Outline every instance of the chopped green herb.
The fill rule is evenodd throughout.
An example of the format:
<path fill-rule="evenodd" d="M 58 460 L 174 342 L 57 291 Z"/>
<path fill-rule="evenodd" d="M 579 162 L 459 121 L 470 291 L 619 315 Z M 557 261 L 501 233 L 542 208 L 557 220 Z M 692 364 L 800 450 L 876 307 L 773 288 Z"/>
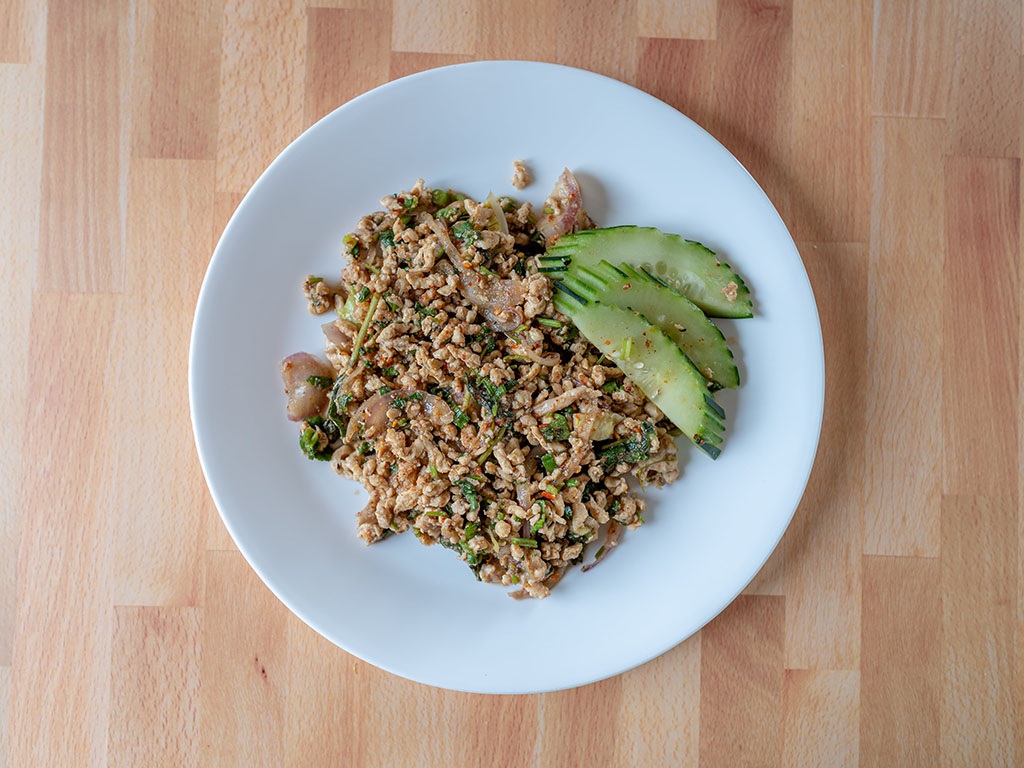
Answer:
<path fill-rule="evenodd" d="M 393 366 L 389 366 L 382 371 L 384 375 L 390 378 L 394 378 L 398 376 L 398 370 Z"/>
<path fill-rule="evenodd" d="M 393 473 L 397 472 L 398 468 L 398 464 L 396 463 L 391 465 L 390 465 L 388 469 L 389 473 Z"/>
<path fill-rule="evenodd" d="M 313 276 L 309 277 L 307 281 L 309 285 L 313 285 L 319 283 L 323 281 L 322 277 Z"/>
<path fill-rule="evenodd" d="M 410 196 L 403 199 L 402 203 L 405 208 L 410 209 L 416 207 L 418 204 L 418 198 L 415 196 Z"/>
<path fill-rule="evenodd" d="M 481 273 L 489 277 L 493 277 L 497 278 L 499 275 L 484 265 L 480 265 L 477 269 Z"/>
<path fill-rule="evenodd" d="M 423 514 L 428 516 L 435 517 L 448 517 L 448 513 L 445 509 L 440 511 L 424 511 Z"/>
<path fill-rule="evenodd" d="M 566 482 L 566 486 L 570 487 L 574 487 L 578 486 L 579 482 L 579 480 L 575 478 L 571 479 Z"/>
<path fill-rule="evenodd" d="M 469 221 L 459 221 L 452 227 L 453 239 L 464 247 L 471 245 L 480 237 L 478 233 Z"/>
<path fill-rule="evenodd" d="M 467 339 L 472 343 L 480 343 L 482 347 L 481 355 L 486 356 L 496 348 L 496 339 L 493 331 L 488 325 L 483 325 L 482 329 L 479 333 L 475 334 Z"/>
<path fill-rule="evenodd" d="M 421 306 L 418 302 L 414 304 L 414 309 L 419 313 L 428 316 L 432 316 L 437 314 L 439 310 Z"/>
<path fill-rule="evenodd" d="M 469 480 L 461 480 L 454 484 L 461 486 L 462 491 L 462 495 L 469 505 L 469 511 L 474 512 L 478 511 L 480 507 L 479 500 L 476 489 Z"/>
<path fill-rule="evenodd" d="M 433 479 L 437 479 L 439 477 L 439 473 L 434 463 L 432 461 L 429 465 L 429 471 Z"/>
<path fill-rule="evenodd" d="M 312 375 L 306 378 L 306 382 L 321 389 L 328 389 L 332 388 L 334 381 L 329 377 Z"/>
<path fill-rule="evenodd" d="M 349 255 L 358 256 L 360 251 L 358 242 L 356 238 L 353 234 L 348 234 L 343 239 L 343 243 L 347 246 Z"/>
<path fill-rule="evenodd" d="M 451 220 L 457 217 L 458 214 L 462 212 L 463 208 L 462 206 L 456 204 L 452 204 L 438 211 L 435 217 L 446 220 Z"/>
<path fill-rule="evenodd" d="M 612 380 L 613 381 L 608 381 L 602 385 L 601 389 L 605 392 L 609 393 L 613 393 L 621 389 L 621 385 L 616 381 Z"/>
<path fill-rule="evenodd" d="M 328 409 L 328 418 L 337 426 L 340 431 L 344 432 L 347 424 L 348 418 L 346 411 L 348 404 L 353 398 L 352 393 L 343 393 L 342 388 L 346 377 L 343 373 L 335 382 L 330 395 Z"/>
<path fill-rule="evenodd" d="M 563 411 L 559 411 L 553 415 L 549 424 L 540 426 L 540 431 L 543 437 L 550 442 L 557 442 L 567 440 L 571 434 L 571 430 L 568 419 Z"/>
<path fill-rule="evenodd" d="M 642 461 L 649 457 L 652 436 L 654 435 L 654 427 L 650 422 L 644 421 L 641 425 L 639 432 L 627 438 L 621 439 L 607 445 L 598 454 L 603 461 L 606 472 L 620 463 L 632 464 Z"/>
<path fill-rule="evenodd" d="M 393 248 L 395 243 L 394 242 L 395 235 L 393 229 L 387 228 L 389 229 L 382 230 L 379 236 L 379 242 L 382 247 Z"/>
<path fill-rule="evenodd" d="M 545 453 L 541 458 L 541 461 L 547 473 L 554 472 L 557 467 L 557 464 L 553 456 L 549 453 Z"/>
<path fill-rule="evenodd" d="M 370 270 L 374 275 L 379 275 L 380 273 L 380 269 L 375 266 L 370 264 L 365 264 L 366 268 Z"/>
<path fill-rule="evenodd" d="M 327 461 L 331 458 L 332 452 L 328 446 L 340 437 L 340 432 L 334 422 L 318 416 L 305 420 L 305 429 L 301 432 L 299 440 L 300 447 L 305 455 L 311 460 Z"/>
<path fill-rule="evenodd" d="M 378 395 L 384 395 L 391 391 L 389 387 L 386 385 L 382 385 L 378 390 Z"/>
<path fill-rule="evenodd" d="M 370 289 L 366 286 L 362 286 L 356 297 L 357 303 L 361 303 L 365 302 L 370 295 Z"/>
<path fill-rule="evenodd" d="M 466 526 L 464 534 L 464 539 L 468 541 L 468 540 L 473 538 L 476 533 L 478 529 L 478 523 L 474 522 Z"/>
<path fill-rule="evenodd" d="M 551 215 L 554 213 L 554 208 L 551 206 L 545 206 L 542 208 L 542 212 L 546 214 Z"/>
<path fill-rule="evenodd" d="M 563 327 L 564 324 L 560 321 L 556 319 L 543 317 L 536 318 L 537 322 L 548 327 L 559 328 Z"/>
<path fill-rule="evenodd" d="M 433 204 L 439 206 L 446 206 L 449 200 L 449 195 L 447 191 L 439 189 L 434 189 L 431 193 L 431 199 Z"/>
<path fill-rule="evenodd" d="M 510 540 L 512 544 L 517 545 L 523 547 L 533 548 L 537 548 L 537 541 L 534 539 L 528 539 L 524 538 L 512 537 Z"/>
<path fill-rule="evenodd" d="M 375 451 L 369 442 L 363 441 L 357 450 L 357 456 L 363 456 L 374 455 Z"/>
<path fill-rule="evenodd" d="M 484 412 L 488 413 L 497 418 L 507 417 L 510 413 L 502 404 L 502 399 L 508 391 L 505 385 L 497 386 L 485 375 L 478 373 L 476 379 L 467 378 L 466 382 L 468 391 Z"/>
<path fill-rule="evenodd" d="M 531 533 L 535 533 L 545 526 L 547 522 L 546 511 L 543 511 L 541 515 L 537 522 L 531 526 Z"/>
<path fill-rule="evenodd" d="M 386 304 L 393 313 L 398 314 L 402 308 L 393 302 L 387 297 L 384 298 Z"/>

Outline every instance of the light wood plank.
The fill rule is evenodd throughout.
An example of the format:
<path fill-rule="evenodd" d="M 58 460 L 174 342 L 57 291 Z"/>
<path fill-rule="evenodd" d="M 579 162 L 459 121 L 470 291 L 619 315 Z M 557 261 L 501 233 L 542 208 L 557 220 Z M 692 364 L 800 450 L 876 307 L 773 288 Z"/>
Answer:
<path fill-rule="evenodd" d="M 466 55 L 446 54 L 410 53 L 397 52 L 390 54 L 388 78 L 392 80 L 430 69 L 462 63 L 472 60 L 472 57 Z"/>
<path fill-rule="evenodd" d="M 860 702 L 860 765 L 885 767 L 899 765 L 938 765 L 940 752 L 939 732 L 942 680 L 942 613 L 940 591 L 940 563 L 935 558 L 865 556 L 863 570 L 862 640 Z"/>
<path fill-rule="evenodd" d="M 47 19 L 45 116 L 43 135 L 42 200 L 36 285 L 44 290 L 119 291 L 123 285 L 125 208 L 124 203 L 127 180 L 127 133 L 130 54 L 128 0 L 105 0 L 86 5 L 75 0 L 51 0 Z"/>
<path fill-rule="evenodd" d="M 0 0 L 0 63 L 21 63 L 25 61 L 27 56 L 26 31 L 26 18 L 28 14 L 28 0 Z"/>
<path fill-rule="evenodd" d="M 302 0 L 291 0 L 271 5 L 253 0 L 225 0 L 219 91 L 217 158 L 217 190 L 225 192 L 244 193 L 281 150 L 304 129 L 303 99 L 305 90 L 306 54 L 306 11 Z"/>
<path fill-rule="evenodd" d="M 112 651 L 111 714 L 108 761 L 109 768 L 161 765 L 190 768 L 198 765 L 199 743 L 199 658 L 200 612 L 194 608 L 119 607 L 115 609 Z"/>
<path fill-rule="evenodd" d="M 11 688 L 10 763 L 15 766 L 66 765 L 89 767 L 105 765 L 110 684 L 110 523 L 106 515 L 118 476 L 104 458 L 115 435 L 110 427 L 109 407 L 117 386 L 97 360 L 108 360 L 113 351 L 116 298 L 110 295 L 36 294 L 32 304 L 29 348 L 33 350 L 27 388 L 36 395 L 30 400 L 22 446 L 24 460 L 19 503 L 23 512 L 17 570 L 17 604 Z M 41 429 L 39 425 L 60 425 L 59 429 Z"/>
<path fill-rule="evenodd" d="M 1012 498 L 945 497 L 942 508 L 942 554 L 941 565 L 944 677 L 941 728 L 942 764 L 946 766 L 1015 765 L 1014 746 L 1014 646 L 1015 602 L 1022 586 L 1017 582 L 1017 568 L 1020 557 L 1016 538 L 1017 507 Z"/>
<path fill-rule="evenodd" d="M 874 21 L 872 79 L 872 112 L 877 115 L 944 117 L 947 109 L 953 53 L 952 3 L 948 0 L 876 0 L 874 7 Z"/>
<path fill-rule="evenodd" d="M 0 768 L 8 768 L 9 729 L 10 711 L 9 705 L 10 697 L 11 671 L 9 667 L 0 667 Z"/>
<path fill-rule="evenodd" d="M 134 61 L 132 91 L 132 155 L 139 157 L 211 159 L 216 158 L 218 78 L 224 0 L 191 4 L 167 0 L 138 0 L 134 15 Z"/>
<path fill-rule="evenodd" d="M 205 768 L 229 768 L 233 766 L 277 768 L 284 761 L 282 723 L 288 680 L 288 652 L 286 638 L 287 609 L 265 587 L 240 554 L 233 552 L 210 552 L 205 555 L 206 580 L 201 638 L 202 654 L 200 665 L 200 731 L 201 747 L 199 765 Z"/>
<path fill-rule="evenodd" d="M 558 41 L 572 40 L 579 41 L 576 45 L 558 45 L 556 63 L 587 69 L 632 84 L 635 80 L 638 45 L 636 35 L 637 18 L 634 0 L 606 0 L 598 6 L 600 12 L 595 12 L 595 5 L 588 0 L 564 0 L 558 3 Z"/>
<path fill-rule="evenodd" d="M 866 300 L 868 256 L 866 247 L 858 244 L 800 244 L 800 250 L 815 293 L 823 334 L 834 341 L 826 351 L 826 396 L 824 422 L 812 476 L 782 547 L 785 564 L 782 589 L 786 597 L 786 636 L 785 665 L 792 669 L 858 669 L 859 663 L 863 481 L 867 459 L 865 379 L 870 375 L 864 365 L 867 342 Z"/>
<path fill-rule="evenodd" d="M 172 386 L 150 387 L 144 408 L 133 398 L 117 398 L 111 406 L 118 440 L 108 454 L 119 471 L 134 481 L 117 485 L 110 517 L 114 534 L 114 599 L 118 604 L 151 605 L 194 605 L 200 601 L 203 510 L 208 495 L 192 444 L 189 420 L 167 416 L 187 413 L 187 366 L 191 316 L 202 277 L 212 222 L 209 215 L 215 181 L 212 161 L 138 159 L 132 162 L 129 199 L 128 256 L 125 281 L 127 301 L 122 303 L 117 320 L 116 352 L 110 365 L 116 381 L 133 381 L 145 370 Z M 158 297 L 158 310 L 142 297 Z M 161 254 L 159 263 L 153 262 L 153 252 Z M 155 506 L 160 514 L 144 513 Z"/>
<path fill-rule="evenodd" d="M 640 36 L 655 38 L 672 38 L 712 40 L 716 37 L 718 10 L 717 0 L 695 0 L 681 3 L 676 0 L 637 0 L 638 32 Z"/>
<path fill-rule="evenodd" d="M 5 128 L 4 162 L 0 162 L 0 210 L 5 211 L 5 224 L 0 229 L 0 284 L 6 288 L 5 300 L 0 303 L 0 357 L 5 362 L 0 368 L 0 402 L 5 404 L 5 417 L 0 420 L 0 445 L 19 446 L 26 421 L 31 295 L 37 251 L 41 150 L 38 140 L 42 127 L 43 71 L 42 66 L 0 64 L 0 113 L 20 116 Z M 0 666 L 10 665 L 15 627 L 15 590 L 18 534 L 21 509 L 18 500 L 23 454 L 20 450 L 0 450 Z"/>
<path fill-rule="evenodd" d="M 427 53 L 474 54 L 475 32 L 477 17 L 477 6 L 472 0 L 436 0 L 430 3 L 423 3 L 416 0 L 392 0 L 391 49 L 395 51 Z"/>
<path fill-rule="evenodd" d="M 1019 231 L 1020 160 L 952 157 L 945 161 L 945 212 L 947 244 L 943 323 L 943 389 L 944 439 L 943 492 L 950 494 L 998 494 L 1017 471 L 1017 421 L 1007 417 L 1019 403 L 1017 373 L 1006 361 L 1015 359 L 1018 348 L 1020 264 L 1021 258 Z"/>
<path fill-rule="evenodd" d="M 478 5 L 476 50 L 481 52 L 481 58 L 504 59 L 524 59 L 537 61 L 556 62 L 562 38 L 558 26 L 559 13 L 558 4 L 543 0 L 479 0 Z"/>
<path fill-rule="evenodd" d="M 767 193 L 785 220 L 789 222 L 793 185 L 788 181 L 791 154 L 793 39 L 791 0 L 784 0 L 767 7 L 754 0 L 719 0 L 718 40 L 715 44 L 714 100 L 707 129 L 735 155 Z"/>
<path fill-rule="evenodd" d="M 289 617 L 287 624 L 289 663 L 284 722 L 286 765 L 292 768 L 306 768 L 312 755 L 320 756 L 325 764 L 356 766 L 366 765 L 366 743 L 372 740 L 372 732 L 377 730 L 377 702 L 368 696 L 368 686 L 374 670 L 365 666 L 366 672 L 361 674 L 358 660 L 338 648 L 294 617 Z M 360 722 L 368 724 L 370 728 L 353 727 Z M 336 723 L 337 727 L 324 727 L 324 723 Z"/>
<path fill-rule="evenodd" d="M 953 75 L 950 82 L 948 137 L 947 151 L 951 154 L 1008 157 L 1020 156 L 1022 135 L 1019 102 L 1022 87 L 1020 45 L 1022 7 L 1019 0 L 991 0 L 982 4 L 965 0 L 953 0 Z"/>
<path fill-rule="evenodd" d="M 641 40 L 637 77 L 637 87 L 655 95 L 702 126 L 710 129 L 715 123 L 715 92 L 716 54 L 719 44 L 705 41 L 658 39 Z"/>
<path fill-rule="evenodd" d="M 622 675 L 621 717 L 624 722 L 643 723 L 644 727 L 621 729 L 617 732 L 611 763 L 623 766 L 670 765 L 676 768 L 695 768 L 698 764 L 699 752 L 701 637 L 698 633 L 658 658 Z"/>
<path fill-rule="evenodd" d="M 699 765 L 704 768 L 780 765 L 781 756 L 782 695 L 785 600 L 781 597 L 759 596 L 740 596 L 702 631 Z"/>
<path fill-rule="evenodd" d="M 858 764 L 858 721 L 859 675 L 858 671 L 818 671 L 786 670 L 784 677 L 783 701 L 784 719 L 784 744 L 782 765 L 792 768 L 828 766 L 832 768 L 855 768 Z"/>
<path fill-rule="evenodd" d="M 946 248 L 943 209 L 944 182 L 942 152 L 945 126 L 938 120 L 874 119 L 873 123 L 872 198 L 869 287 L 867 300 L 868 344 L 863 384 L 868 396 L 868 434 L 882 437 L 871 441 L 872 458 L 867 465 L 864 552 L 868 554 L 930 556 L 939 555 L 939 512 L 941 488 L 942 424 L 942 389 L 943 269 Z M 912 375 L 913 387 L 902 383 Z"/>
<path fill-rule="evenodd" d="M 348 100 L 388 80 L 390 23 L 390 14 L 376 11 L 321 9 L 310 9 L 307 13 L 307 42 L 305 116 L 307 124 L 311 124 Z"/>
<path fill-rule="evenodd" d="M 860 0 L 843 3 L 820 3 L 813 0 L 794 0 L 793 92 L 800 95 L 793 100 L 792 123 L 793 155 L 788 171 L 800 180 L 801 206 L 794 205 L 790 223 L 794 238 L 811 241 L 867 242 L 869 225 L 870 163 L 870 125 L 872 1 Z"/>

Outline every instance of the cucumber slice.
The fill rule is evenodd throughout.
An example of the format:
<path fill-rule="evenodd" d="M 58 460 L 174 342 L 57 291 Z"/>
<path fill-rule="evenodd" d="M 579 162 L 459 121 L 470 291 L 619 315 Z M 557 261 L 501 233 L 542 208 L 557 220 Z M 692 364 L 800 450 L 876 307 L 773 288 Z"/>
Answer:
<path fill-rule="evenodd" d="M 615 266 L 630 263 L 645 269 L 658 279 L 676 289 L 709 315 L 715 317 L 743 318 L 752 316 L 752 301 L 744 281 L 712 251 L 700 243 L 654 229 L 631 226 L 622 226 L 612 228 L 587 230 L 563 236 L 538 259 L 539 268 L 557 278 L 557 272 L 566 270 L 573 272 L 582 267 L 594 267 L 603 259 Z"/>
<path fill-rule="evenodd" d="M 717 459 L 721 452 L 724 411 L 715 401 L 708 389 L 706 381 L 678 346 L 656 326 L 640 313 L 581 297 L 562 283 L 558 283 L 559 294 L 555 298 L 556 309 L 571 318 L 582 334 L 617 365 L 662 411 L 695 444 L 713 459 Z"/>
<path fill-rule="evenodd" d="M 629 308 L 647 317 L 678 345 L 701 373 L 717 387 L 734 388 L 739 385 L 739 374 L 732 355 L 721 332 L 696 305 L 672 288 L 627 264 L 616 267 L 604 260 L 593 267 L 580 267 L 563 278 L 563 284 L 588 300 Z"/>

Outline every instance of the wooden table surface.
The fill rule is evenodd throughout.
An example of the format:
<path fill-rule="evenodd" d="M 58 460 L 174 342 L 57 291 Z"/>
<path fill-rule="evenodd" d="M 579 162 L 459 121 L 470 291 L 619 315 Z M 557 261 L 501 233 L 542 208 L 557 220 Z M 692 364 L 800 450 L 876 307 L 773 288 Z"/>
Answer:
<path fill-rule="evenodd" d="M 1022 13 L 1020 0 L 618 0 L 343 0 L 332 2 L 232 0 L 0 0 L 0 404 L 0 767 L 75 766 L 854 766 L 1024 766 L 1024 519 L 1022 515 L 1021 285 Z M 313 121 L 366 89 L 413 71 L 478 58 L 538 59 L 585 67 L 639 86 L 695 118 L 736 154 L 771 196 L 798 243 L 816 293 L 826 347 L 828 391 L 821 445 L 806 495 L 780 548 L 743 595 L 701 633 L 641 668 L 584 688 L 544 695 L 493 697 L 439 691 L 385 674 L 332 646 L 288 613 L 250 570 L 219 521 L 198 466 L 188 418 L 186 361 L 193 306 L 213 245 L 242 194 L 279 151 Z M 543 104 L 554 130 L 572 130 L 571 117 Z"/>

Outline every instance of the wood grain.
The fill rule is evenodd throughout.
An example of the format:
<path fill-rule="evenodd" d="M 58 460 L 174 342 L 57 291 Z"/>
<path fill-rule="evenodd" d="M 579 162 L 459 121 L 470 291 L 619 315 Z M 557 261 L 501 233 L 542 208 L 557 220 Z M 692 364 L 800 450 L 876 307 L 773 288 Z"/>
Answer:
<path fill-rule="evenodd" d="M 872 72 L 872 112 L 877 115 L 917 117 L 942 117 L 946 115 L 953 47 L 953 28 L 951 3 L 946 0 L 877 0 L 874 4 L 874 22 Z"/>
<path fill-rule="evenodd" d="M 858 765 L 858 743 L 859 672 L 853 671 L 820 671 L 786 670 L 783 689 L 784 729 L 784 743 L 782 765 L 794 768 L 801 766 L 829 766 L 833 768 L 853 768 Z"/>
<path fill-rule="evenodd" d="M 944 439 L 943 490 L 950 494 L 995 494 L 1015 472 L 1017 466 L 1017 421 L 1006 418 L 1018 403 L 1017 371 L 1001 362 L 1018 356 L 1019 275 L 1021 256 L 1019 234 L 1020 163 L 1019 159 L 947 158 L 945 165 L 945 206 L 947 253 L 945 264 L 945 304 L 949 309 L 944 315 L 943 391 Z M 1000 309 L 982 314 L 969 326 L 955 320 L 976 312 L 982 304 Z M 981 440 L 986 447 L 983 454 L 970 450 L 967 443 Z"/>
<path fill-rule="evenodd" d="M 1022 586 L 1017 582 L 1017 508 L 1011 498 L 945 497 L 942 508 L 942 548 L 941 569 L 944 679 L 941 726 L 941 752 L 946 765 L 1014 765 L 1014 718 L 1021 716 L 1014 703 L 1014 632 L 1016 601 Z"/>
<path fill-rule="evenodd" d="M 779 765 L 781 760 L 783 662 L 785 598 L 772 596 L 740 596 L 702 633 L 700 714 L 702 726 L 699 735 L 700 763 L 701 768 Z M 735 706 L 738 701 L 744 702 L 742 707 Z"/>
<path fill-rule="evenodd" d="M 885 438 L 871 441 L 876 460 L 868 463 L 864 553 L 885 555 L 934 556 L 939 555 L 939 512 L 941 491 L 942 431 L 943 266 L 945 262 L 944 174 L 943 165 L 944 126 L 941 121 L 880 118 L 873 122 L 872 206 L 869 277 L 867 370 L 878 374 L 866 376 L 869 434 Z M 913 389 L 899 385 L 904 374 L 886 375 L 898 371 L 914 377 Z M 912 176 L 902 171 L 906 162 L 916 170 Z"/>
<path fill-rule="evenodd" d="M 202 682 L 199 695 L 201 747 L 199 765 L 205 768 L 227 768 L 231 766 L 276 767 L 283 763 L 283 716 L 289 675 L 286 631 L 287 611 L 259 580 L 240 554 L 232 552 L 208 552 L 205 557 L 206 574 L 201 639 L 200 677 Z"/>
<path fill-rule="evenodd" d="M 1024 302 L 1021 290 L 1024 11 L 1019 0 L 609 0 L 275 0 L 95 0 L 0 0 L 0 286 L 0 403 L 0 768 L 48 766 L 551 766 L 1011 766 L 1024 762 Z M 364 90 L 397 76 L 480 58 L 517 58 L 577 65 L 633 83 L 688 114 L 732 150 L 763 186 L 795 236 L 817 298 L 826 355 L 827 388 L 824 430 L 807 492 L 781 545 L 741 597 L 698 634 L 655 660 L 609 680 L 566 692 L 527 696 L 484 696 L 437 690 L 396 678 L 337 649 L 295 618 L 268 592 L 237 551 L 204 487 L 188 424 L 186 358 L 194 304 L 211 251 L 246 190 L 276 154 L 310 123 Z M 561 132 L 574 129 L 563 105 L 543 105 L 527 115 Z M 538 642 L 528 625 L 514 643 Z"/>
<path fill-rule="evenodd" d="M 46 88 L 43 133 L 42 199 L 37 284 L 45 290 L 119 291 L 123 284 L 125 209 L 124 201 L 127 178 L 127 96 L 130 80 L 125 71 L 130 65 L 130 22 L 128 0 L 104 0 L 86 5 L 73 0 L 51 0 L 47 20 L 46 83 L 61 85 Z"/>
<path fill-rule="evenodd" d="M 111 718 L 108 750 L 108 766 L 129 768 L 149 764 L 158 755 L 162 764 L 191 768 L 198 765 L 199 746 L 199 654 L 200 610 L 193 608 L 117 607 L 115 611 L 112 644 Z"/>
<path fill-rule="evenodd" d="M 208 2 L 186 5 L 170 0 L 140 0 L 135 8 L 134 51 L 132 94 L 132 156 L 212 160 L 216 157 L 218 80 L 223 2 Z"/>
<path fill-rule="evenodd" d="M 862 646 L 859 747 L 861 766 L 936 765 L 940 754 L 940 703 L 942 687 L 942 616 L 939 560 L 931 558 L 865 556 L 863 569 Z M 905 626 L 913 631 L 898 631 Z"/>

